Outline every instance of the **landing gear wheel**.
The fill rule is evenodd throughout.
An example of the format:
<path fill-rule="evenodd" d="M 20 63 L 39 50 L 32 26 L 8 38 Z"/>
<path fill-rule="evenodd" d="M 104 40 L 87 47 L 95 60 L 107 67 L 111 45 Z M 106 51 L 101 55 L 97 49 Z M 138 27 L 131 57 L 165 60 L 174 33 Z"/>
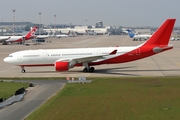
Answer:
<path fill-rule="evenodd" d="M 24 73 L 26 72 L 23 68 L 21 72 Z"/>
<path fill-rule="evenodd" d="M 94 72 L 95 68 L 93 67 L 92 66 L 89 70 L 89 72 Z"/>
<path fill-rule="evenodd" d="M 26 72 L 23 65 L 22 67 L 21 65 L 21 70 L 22 68 L 21 72 L 24 73 Z"/>
<path fill-rule="evenodd" d="M 94 72 L 95 68 L 93 67 L 89 68 L 91 69 L 84 68 L 83 71 L 84 72 Z"/>
<path fill-rule="evenodd" d="M 83 72 L 88 72 L 88 70 L 89 69 L 85 68 L 84 67 Z"/>

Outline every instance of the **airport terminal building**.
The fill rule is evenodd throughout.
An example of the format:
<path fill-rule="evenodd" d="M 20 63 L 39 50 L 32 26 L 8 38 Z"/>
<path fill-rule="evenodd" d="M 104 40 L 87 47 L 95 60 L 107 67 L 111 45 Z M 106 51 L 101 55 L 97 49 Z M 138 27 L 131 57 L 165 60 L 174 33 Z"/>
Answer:
<path fill-rule="evenodd" d="M 122 28 L 120 27 L 104 26 L 102 21 L 97 21 L 99 22 L 95 23 L 95 26 L 85 25 L 87 26 L 83 25 L 75 25 L 69 24 L 71 25 L 66 25 L 60 24 L 62 25 L 56 25 L 56 27 L 53 25 L 50 26 L 42 30 L 45 30 L 47 32 L 59 32 L 63 34 L 66 34 L 70 32 L 76 33 L 80 35 L 87 34 L 87 30 L 88 31 L 96 33 L 96 35 L 112 34 L 114 34 L 118 35 L 122 33 Z"/>
<path fill-rule="evenodd" d="M 30 29 L 29 28 L 34 26 L 34 24 L 30 22 L 15 22 L 14 25 L 14 27 L 12 22 L 0 22 L 0 31 L 6 33 L 7 32 L 11 33 L 13 31 L 13 26 L 14 28 L 14 30 L 16 33 L 20 33 L 26 30 L 26 29 Z"/>
<path fill-rule="evenodd" d="M 118 27 L 106 26 L 105 28 L 102 21 L 98 21 L 95 25 L 96 26 L 89 26 L 91 25 L 85 26 L 80 25 L 64 24 L 58 24 L 55 26 L 51 24 L 50 25 L 36 24 L 35 24 L 31 22 L 16 22 L 15 21 L 14 26 L 12 22 L 0 22 L 0 31 L 1 35 L 8 33 L 12 33 L 14 28 L 14 32 L 17 33 L 22 33 L 24 31 L 29 31 L 31 27 L 38 26 L 42 32 L 40 33 L 43 33 L 48 32 L 46 33 L 53 32 L 58 32 L 63 34 L 67 34 L 68 32 L 72 32 L 80 34 L 86 34 L 87 31 L 92 31 L 96 33 L 97 35 L 112 34 L 121 34 L 122 32 L 122 28 Z M 38 30 L 37 33 L 39 33 Z"/>

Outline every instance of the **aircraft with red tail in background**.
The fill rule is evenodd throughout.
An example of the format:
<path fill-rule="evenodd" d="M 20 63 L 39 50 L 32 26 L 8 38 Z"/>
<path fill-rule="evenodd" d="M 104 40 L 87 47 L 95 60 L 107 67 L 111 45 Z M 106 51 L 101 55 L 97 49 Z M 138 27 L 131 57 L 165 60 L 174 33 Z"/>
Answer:
<path fill-rule="evenodd" d="M 34 37 L 34 35 L 37 29 L 37 26 L 33 27 L 25 36 L 0 36 L 0 41 L 3 45 L 7 45 L 8 43 L 17 42 L 23 42 L 23 38 L 24 40 L 28 40 Z"/>
<path fill-rule="evenodd" d="M 77 66 L 82 66 L 86 67 L 82 70 L 85 72 L 94 72 L 95 68 L 91 66 L 94 66 L 104 64 L 112 64 L 123 63 L 138 60 L 144 58 L 172 49 L 174 47 L 171 45 L 169 45 L 169 42 L 172 31 L 174 27 L 175 21 L 177 19 L 167 19 L 153 34 L 148 40 L 141 44 L 137 46 L 121 47 L 108 47 L 88 48 L 84 48 L 62 49 L 48 49 L 30 50 L 20 51 L 12 53 L 7 57 L 3 61 L 14 65 L 19 66 L 22 68 L 22 72 L 24 73 L 25 71 L 24 67 L 43 66 L 54 66 L 56 71 L 65 71 Z"/>

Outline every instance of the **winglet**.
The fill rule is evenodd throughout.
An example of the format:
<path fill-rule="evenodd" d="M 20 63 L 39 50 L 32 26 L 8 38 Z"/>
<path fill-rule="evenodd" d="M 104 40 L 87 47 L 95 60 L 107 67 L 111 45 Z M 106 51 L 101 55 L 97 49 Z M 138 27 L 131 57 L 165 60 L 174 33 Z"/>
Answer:
<path fill-rule="evenodd" d="M 117 53 L 117 50 L 115 50 L 113 51 L 108 55 L 112 55 Z"/>
<path fill-rule="evenodd" d="M 144 45 L 153 45 L 166 46 L 168 45 L 170 38 L 175 22 L 176 19 L 167 19 L 153 34 L 149 39 Z"/>

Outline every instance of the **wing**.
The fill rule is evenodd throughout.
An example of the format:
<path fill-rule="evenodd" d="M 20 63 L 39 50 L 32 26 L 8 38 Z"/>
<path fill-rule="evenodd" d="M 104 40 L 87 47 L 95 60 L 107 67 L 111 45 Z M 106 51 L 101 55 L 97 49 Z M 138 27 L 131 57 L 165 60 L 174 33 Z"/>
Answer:
<path fill-rule="evenodd" d="M 9 39 L 11 38 L 9 36 L 5 37 L 7 36 L 1 36 L 0 39 L 1 43 L 3 41 L 5 41 Z"/>
<path fill-rule="evenodd" d="M 117 50 L 115 50 L 110 53 L 105 55 L 101 55 L 89 56 L 85 56 L 76 58 L 72 58 L 60 59 L 54 62 L 63 61 L 74 61 L 76 63 L 89 62 L 95 61 L 96 60 L 101 59 L 105 56 L 113 55 L 117 53 Z"/>

